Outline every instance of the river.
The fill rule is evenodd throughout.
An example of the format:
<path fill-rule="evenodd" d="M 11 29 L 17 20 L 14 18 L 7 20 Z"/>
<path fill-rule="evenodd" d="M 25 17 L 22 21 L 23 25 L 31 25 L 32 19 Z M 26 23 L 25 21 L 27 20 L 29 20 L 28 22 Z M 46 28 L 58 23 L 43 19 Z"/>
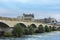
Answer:
<path fill-rule="evenodd" d="M 33 35 L 25 35 L 25 37 L 19 38 L 8 38 L 0 39 L 1 40 L 60 40 L 60 31 L 54 31 L 56 32 L 45 33 Z"/>

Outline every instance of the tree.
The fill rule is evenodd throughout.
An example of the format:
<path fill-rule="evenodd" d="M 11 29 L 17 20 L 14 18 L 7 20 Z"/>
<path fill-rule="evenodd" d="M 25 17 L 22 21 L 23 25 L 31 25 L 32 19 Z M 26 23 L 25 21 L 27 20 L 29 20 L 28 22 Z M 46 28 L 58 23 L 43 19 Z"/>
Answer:
<path fill-rule="evenodd" d="M 23 34 L 23 29 L 20 24 L 18 24 L 14 26 L 13 30 L 13 34 L 17 37 L 21 37 Z"/>
<path fill-rule="evenodd" d="M 45 30 L 43 26 L 44 25 L 39 25 L 38 30 L 39 33 L 43 33 Z"/>
<path fill-rule="evenodd" d="M 49 27 L 50 31 L 52 31 L 52 27 L 50 25 Z"/>
<path fill-rule="evenodd" d="M 24 34 L 27 35 L 29 34 L 29 29 L 27 27 L 24 31 Z"/>
<path fill-rule="evenodd" d="M 57 30 L 60 31 L 60 27 L 58 27 Z"/>
<path fill-rule="evenodd" d="M 4 35 L 6 37 L 11 37 L 13 35 L 9 32 L 5 32 Z"/>
<path fill-rule="evenodd" d="M 28 27 L 29 31 L 29 34 L 32 34 L 30 35 L 34 34 L 34 28 L 31 26 Z"/>
<path fill-rule="evenodd" d="M 45 32 L 50 32 L 50 30 L 48 26 L 46 24 L 45 26 Z"/>
<path fill-rule="evenodd" d="M 52 28 L 52 31 L 56 31 L 56 27 L 54 25 Z"/>

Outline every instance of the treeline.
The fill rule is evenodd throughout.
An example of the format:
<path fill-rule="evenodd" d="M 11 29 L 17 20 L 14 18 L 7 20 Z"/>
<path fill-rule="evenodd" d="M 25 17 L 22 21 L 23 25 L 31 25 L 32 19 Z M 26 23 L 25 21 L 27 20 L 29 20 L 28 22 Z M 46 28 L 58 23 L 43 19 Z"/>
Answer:
<path fill-rule="evenodd" d="M 31 25 L 25 26 L 27 25 L 21 24 L 16 24 L 13 28 L 12 33 L 6 32 L 4 34 L 5 37 L 21 37 L 25 35 L 32 35 L 37 33 L 41 33 L 54 31 L 60 30 L 60 28 L 56 28 L 54 25 L 53 27 L 45 25 L 44 27 L 42 24 L 37 27 L 35 27 L 37 26 L 33 24 Z"/>

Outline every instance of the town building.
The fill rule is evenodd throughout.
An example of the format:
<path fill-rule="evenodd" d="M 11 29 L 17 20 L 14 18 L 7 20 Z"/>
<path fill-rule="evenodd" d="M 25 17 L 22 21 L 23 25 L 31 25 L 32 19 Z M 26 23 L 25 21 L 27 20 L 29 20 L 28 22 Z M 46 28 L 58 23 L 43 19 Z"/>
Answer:
<path fill-rule="evenodd" d="M 37 19 L 35 21 L 43 23 L 51 23 L 49 24 L 57 23 L 57 20 L 54 18 L 50 18 L 49 16 L 49 18 Z"/>
<path fill-rule="evenodd" d="M 20 20 L 27 21 L 33 21 L 34 19 L 34 14 L 23 14 L 23 16 L 20 16 L 16 17 Z"/>

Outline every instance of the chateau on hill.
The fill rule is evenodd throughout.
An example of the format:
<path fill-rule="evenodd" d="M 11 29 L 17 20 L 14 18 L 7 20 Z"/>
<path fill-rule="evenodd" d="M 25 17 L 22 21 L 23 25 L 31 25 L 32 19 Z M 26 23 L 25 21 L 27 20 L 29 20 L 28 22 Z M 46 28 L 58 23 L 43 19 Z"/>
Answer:
<path fill-rule="evenodd" d="M 32 14 L 23 14 L 23 16 L 18 16 L 18 18 L 17 16 L 18 20 L 22 20 L 25 21 L 23 20 L 28 21 L 34 21 L 34 15 Z"/>
<path fill-rule="evenodd" d="M 0 20 L 6 20 L 17 21 L 31 21 L 44 23 L 57 23 L 57 20 L 54 18 L 49 18 L 51 17 L 42 19 L 36 19 L 34 18 L 34 14 L 23 14 L 23 16 L 19 16 L 16 18 L 12 18 L 4 17 L 0 17 Z"/>

